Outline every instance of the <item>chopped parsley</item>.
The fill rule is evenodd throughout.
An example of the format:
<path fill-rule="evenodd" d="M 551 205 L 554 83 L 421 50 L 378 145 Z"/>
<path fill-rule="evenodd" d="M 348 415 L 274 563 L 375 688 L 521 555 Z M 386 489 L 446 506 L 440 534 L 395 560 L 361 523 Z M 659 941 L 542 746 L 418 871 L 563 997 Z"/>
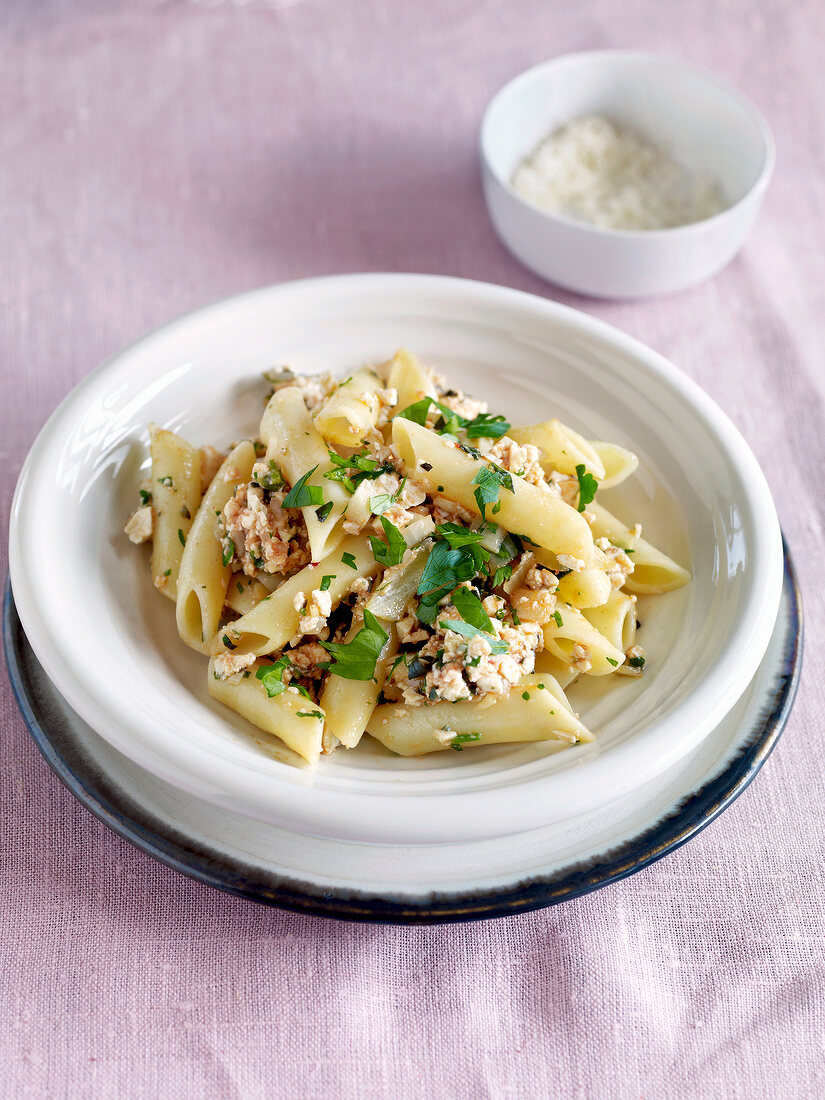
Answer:
<path fill-rule="evenodd" d="M 228 634 L 225 633 L 222 637 L 223 643 L 227 649 L 232 650 L 237 648 L 236 644 L 229 638 Z"/>
<path fill-rule="evenodd" d="M 430 397 L 424 397 L 396 414 L 425 427 L 430 407 L 435 406 L 442 414 L 434 429 L 440 434 L 456 437 L 457 432 L 463 430 L 469 439 L 482 437 L 497 439 L 506 434 L 511 425 L 503 416 L 484 413 L 480 414 L 473 419 L 469 419 L 460 415 L 442 403 Z"/>
<path fill-rule="evenodd" d="M 529 701 L 530 697 L 530 695 L 528 691 L 524 691 L 522 694 L 522 699 L 526 701 Z"/>
<path fill-rule="evenodd" d="M 316 509 L 316 516 L 320 522 L 325 522 L 333 508 L 333 501 L 328 501 L 320 507 Z"/>
<path fill-rule="evenodd" d="M 598 482 L 596 478 L 587 472 L 584 464 L 578 464 L 575 469 L 579 485 L 579 499 L 577 508 L 578 512 L 583 512 L 588 504 L 592 502 L 596 494 L 598 487 Z"/>
<path fill-rule="evenodd" d="M 462 619 L 479 630 L 492 634 L 493 630 L 491 621 L 484 609 L 480 598 L 469 588 L 465 586 L 460 586 L 452 593 L 451 600 Z"/>
<path fill-rule="evenodd" d="M 512 425 L 502 416 L 483 413 L 465 424 L 465 428 L 468 438 L 477 438 L 481 437 L 497 439 L 506 434 Z"/>
<path fill-rule="evenodd" d="M 335 578 L 336 575 L 324 575 L 321 582 L 320 586 L 320 591 L 327 591 L 329 588 L 331 583 Z"/>
<path fill-rule="evenodd" d="M 515 608 L 511 608 L 511 615 L 513 622 L 516 626 L 520 625 L 520 618 Z"/>
<path fill-rule="evenodd" d="M 629 657 L 628 662 L 629 666 L 640 669 L 644 668 L 645 664 L 645 658 L 641 656 L 634 656 L 630 658 Z"/>
<path fill-rule="evenodd" d="M 363 480 L 374 480 L 384 473 L 395 473 L 395 467 L 390 463 L 379 463 L 377 459 L 371 456 L 366 448 L 350 457 L 342 457 L 329 448 L 328 453 L 333 468 L 322 475 L 327 479 L 341 482 L 350 494 L 354 493 Z"/>
<path fill-rule="evenodd" d="M 373 555 L 375 561 L 385 566 L 394 566 L 400 563 L 407 548 L 406 542 L 399 529 L 382 515 L 380 521 L 387 539 L 386 543 L 376 536 L 370 535 L 369 540 Z"/>
<path fill-rule="evenodd" d="M 455 549 L 465 546 L 479 544 L 485 536 L 485 529 L 472 530 L 459 524 L 448 522 L 437 526 L 436 530 L 441 537 L 448 542 L 451 548 Z"/>
<path fill-rule="evenodd" d="M 609 657 L 606 657 L 607 662 L 612 665 L 612 666 L 617 667 L 619 663 L 618 661 Z"/>
<path fill-rule="evenodd" d="M 356 560 L 353 554 L 349 552 L 343 552 L 341 559 L 344 564 L 353 569 L 357 569 Z"/>
<path fill-rule="evenodd" d="M 165 476 L 157 479 L 158 483 L 170 488 L 174 488 L 174 484 L 173 480 L 171 476 Z"/>
<path fill-rule="evenodd" d="M 323 720 L 325 716 L 320 710 L 315 710 L 313 711 L 298 711 L 297 714 L 298 717 L 307 718 L 315 718 Z"/>
<path fill-rule="evenodd" d="M 407 481 L 406 476 L 400 484 L 398 489 L 391 494 L 387 493 L 378 494 L 370 499 L 370 506 L 371 514 L 377 515 L 381 515 L 385 512 L 393 505 L 398 503 Z"/>
<path fill-rule="evenodd" d="M 147 491 L 141 488 L 139 491 L 141 505 L 145 506 L 152 503 L 152 493 Z"/>
<path fill-rule="evenodd" d="M 182 529 L 178 529 L 178 538 L 181 544 L 184 548 L 186 544 L 186 537 L 183 532 Z"/>
<path fill-rule="evenodd" d="M 557 627 L 560 629 L 563 627 L 563 620 L 560 612 L 558 610 L 553 613 L 552 617 L 555 622 Z"/>
<path fill-rule="evenodd" d="M 277 697 L 285 690 L 287 685 L 283 681 L 283 674 L 290 666 L 290 659 L 284 654 L 273 665 L 263 665 L 256 670 L 256 678 L 261 680 L 269 698 Z"/>
<path fill-rule="evenodd" d="M 286 481 L 280 469 L 277 465 L 274 460 L 270 459 L 266 471 L 259 471 L 254 474 L 253 483 L 267 491 L 274 491 L 279 490 L 285 487 Z"/>
<path fill-rule="evenodd" d="M 235 556 L 236 548 L 232 539 L 227 538 L 223 546 L 222 559 L 222 566 L 228 566 Z"/>
<path fill-rule="evenodd" d="M 292 507 L 299 508 L 307 506 L 319 506 L 324 504 L 322 487 L 305 484 L 318 468 L 317 464 L 296 482 L 284 499 L 282 506 L 286 508 Z"/>
<path fill-rule="evenodd" d="M 319 642 L 332 655 L 333 661 L 321 666 L 329 669 L 332 674 L 348 679 L 360 681 L 369 681 L 374 677 L 376 663 L 389 636 L 372 613 L 365 608 L 364 613 L 364 625 L 349 642 L 341 643 Z"/>
<path fill-rule="evenodd" d="M 512 566 L 508 564 L 496 569 L 493 581 L 493 587 L 498 587 L 511 577 L 512 573 Z"/>
<path fill-rule="evenodd" d="M 458 733 L 449 743 L 450 748 L 456 751 L 462 751 L 463 744 L 478 742 L 481 740 L 481 733 L 478 732 Z"/>
<path fill-rule="evenodd" d="M 502 487 L 510 492 L 514 491 L 512 476 L 499 467 L 491 465 L 483 465 L 472 479 L 472 483 L 475 487 L 474 496 L 483 520 L 484 519 L 486 505 L 498 503 L 500 492 Z M 494 513 L 498 510 L 494 508 Z"/>
<path fill-rule="evenodd" d="M 426 422 L 428 412 L 434 400 L 429 397 L 425 397 L 410 405 L 396 415 L 420 425 L 424 426 Z"/>
<path fill-rule="evenodd" d="M 180 514 L 183 518 L 187 519 L 191 519 L 191 513 L 187 505 L 184 503 L 180 509 Z"/>
<path fill-rule="evenodd" d="M 163 576 L 166 577 L 170 576 L 171 572 L 171 568 L 164 571 Z"/>
<path fill-rule="evenodd" d="M 437 604 L 440 599 L 451 592 L 464 580 L 471 580 L 478 572 L 484 560 L 484 554 L 490 555 L 479 546 L 468 546 L 453 549 L 447 541 L 437 541 L 429 554 L 416 594 L 423 598 L 422 603 L 429 605 Z M 432 618 L 421 621 L 433 622 Z"/>
<path fill-rule="evenodd" d="M 440 625 L 461 635 L 469 640 L 479 636 L 483 637 L 489 643 L 492 654 L 499 654 L 508 652 L 508 646 L 506 642 L 461 620 L 438 620 Z"/>

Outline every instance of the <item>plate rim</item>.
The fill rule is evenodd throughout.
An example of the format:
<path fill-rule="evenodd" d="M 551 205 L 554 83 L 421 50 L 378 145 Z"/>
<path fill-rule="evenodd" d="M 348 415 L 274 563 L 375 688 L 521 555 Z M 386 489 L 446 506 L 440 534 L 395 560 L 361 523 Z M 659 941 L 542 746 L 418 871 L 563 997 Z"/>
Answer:
<path fill-rule="evenodd" d="M 770 569 L 768 596 L 756 602 L 757 610 L 743 608 L 737 628 L 738 633 L 758 630 L 758 641 L 750 648 L 762 655 L 774 623 L 782 581 L 780 536 L 776 512 L 763 474 L 744 438 L 723 410 L 701 388 L 661 354 L 626 333 L 582 311 L 504 286 L 464 279 L 426 275 L 360 273 L 312 278 L 249 291 L 204 307 L 159 327 L 108 359 L 70 392 L 48 421 L 31 452 L 57 416 L 92 380 L 158 338 L 182 331 L 196 319 L 222 315 L 242 306 L 253 308 L 273 294 L 303 294 L 320 290 L 335 295 L 355 287 L 361 292 L 379 279 L 396 292 L 408 285 L 426 295 L 449 289 L 461 305 L 489 300 L 513 310 L 555 318 L 567 328 L 629 352 L 644 371 L 658 375 L 677 398 L 686 399 L 727 453 L 738 478 L 758 487 L 760 500 L 748 498 L 753 519 L 762 508 L 770 535 L 756 547 L 757 563 L 764 575 Z M 64 665 L 52 654 L 38 614 L 29 615 L 34 607 L 27 582 L 17 590 L 17 602 L 36 650 L 59 684 L 67 700 L 94 728 L 117 728 L 118 736 L 104 736 L 108 742 L 139 764 L 176 785 L 203 796 L 204 783 L 217 792 L 212 802 L 236 808 L 239 788 L 247 802 L 255 805 L 254 816 L 267 817 L 261 810 L 261 789 L 243 761 L 233 762 L 231 785 L 215 788 L 218 777 L 214 760 L 201 755 L 190 786 L 171 777 L 170 771 L 180 767 L 181 746 L 158 750 L 157 739 L 139 740 L 140 754 L 132 749 L 109 705 L 109 716 L 101 714 L 102 704 L 91 695 L 81 699 Z M 13 503 L 10 536 L 10 569 L 16 583 L 26 579 L 19 562 L 17 519 L 19 502 L 31 461 L 26 459 Z M 716 722 L 736 701 L 730 686 L 719 692 L 720 675 L 707 677 L 718 693 L 714 696 Z M 645 769 L 644 745 L 636 737 L 621 748 L 621 761 L 625 768 L 632 760 L 639 769 Z M 328 819 L 332 800 L 328 791 L 315 816 Z M 693 745 L 707 729 L 697 730 L 691 722 Z M 683 756 L 692 746 L 679 741 L 677 751 Z M 601 761 L 593 760 L 593 774 L 600 773 Z M 662 759 L 652 766 L 659 772 L 666 766 Z M 659 720 L 673 724 L 674 713 Z M 744 690 L 746 679 L 733 690 Z M 185 767 L 191 770 L 192 760 L 187 757 Z M 612 749 L 613 761 L 620 754 Z M 747 672 L 756 672 L 755 663 Z"/>
<path fill-rule="evenodd" d="M 205 851 L 186 850 L 169 828 L 165 837 L 117 808 L 106 795 L 75 773 L 51 740 L 48 730 L 40 721 L 23 672 L 22 646 L 31 648 L 16 611 L 10 581 L 6 579 L 3 613 L 3 640 L 7 669 L 15 699 L 31 738 L 55 775 L 83 806 L 107 827 L 144 853 L 185 876 L 219 891 L 264 905 L 305 914 L 363 923 L 414 925 L 459 923 L 498 918 L 548 907 L 581 897 L 636 873 L 682 846 L 719 817 L 752 782 L 783 733 L 795 699 L 801 672 L 804 634 L 801 595 L 790 551 L 783 537 L 784 587 L 790 596 L 790 629 L 771 709 L 764 719 L 761 731 L 715 777 L 685 798 L 670 814 L 616 848 L 591 858 L 585 865 L 574 863 L 544 877 L 535 875 L 508 888 L 455 893 L 440 892 L 402 901 L 361 890 L 324 889 L 285 875 L 277 888 L 250 882 L 247 870 L 237 870 L 225 861 L 223 866 Z"/>

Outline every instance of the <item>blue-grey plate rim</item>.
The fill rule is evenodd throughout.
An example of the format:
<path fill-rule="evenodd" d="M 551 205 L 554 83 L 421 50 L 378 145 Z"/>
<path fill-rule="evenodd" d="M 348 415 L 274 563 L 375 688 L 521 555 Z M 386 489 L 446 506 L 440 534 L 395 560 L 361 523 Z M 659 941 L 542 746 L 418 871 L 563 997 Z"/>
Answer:
<path fill-rule="evenodd" d="M 71 793 L 106 826 L 147 854 L 180 873 L 225 892 L 266 905 L 308 914 L 362 922 L 405 924 L 449 923 L 502 917 L 562 903 L 628 877 L 680 847 L 716 819 L 750 784 L 779 740 L 795 699 L 801 669 L 803 630 L 801 598 L 790 553 L 784 543 L 785 587 L 790 606 L 790 624 L 780 673 L 761 724 L 742 751 L 711 781 L 685 798 L 669 815 L 621 846 L 591 860 L 524 881 L 509 889 L 453 894 L 443 892 L 418 899 L 397 899 L 359 891 L 323 890 L 313 884 L 286 877 L 264 883 L 254 867 L 228 863 L 216 852 L 175 831 L 148 813 L 78 754 L 74 760 L 65 746 L 58 747 L 57 734 L 38 716 L 38 704 L 25 671 L 26 661 L 36 661 L 19 620 L 8 580 L 4 601 L 3 634 L 7 668 L 17 703 L 31 736 L 49 766 Z"/>

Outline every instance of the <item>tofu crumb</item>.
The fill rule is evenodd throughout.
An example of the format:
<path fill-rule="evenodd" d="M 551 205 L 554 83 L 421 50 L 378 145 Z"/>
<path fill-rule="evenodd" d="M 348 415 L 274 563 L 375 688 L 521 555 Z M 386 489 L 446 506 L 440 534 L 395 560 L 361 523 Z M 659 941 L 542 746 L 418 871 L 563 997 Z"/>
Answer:
<path fill-rule="evenodd" d="M 140 544 L 150 540 L 153 534 L 153 510 L 150 504 L 139 508 L 131 515 L 124 528 L 124 532 L 133 544 Z"/>
<path fill-rule="evenodd" d="M 247 654 L 231 652 L 221 654 L 214 659 L 214 672 L 218 679 L 234 683 L 240 682 L 244 670 L 250 667 L 256 660 L 255 654 L 249 653 Z"/>
<path fill-rule="evenodd" d="M 586 566 L 585 561 L 571 555 L 563 554 L 557 554 L 556 558 L 561 569 L 574 572 L 582 571 Z"/>

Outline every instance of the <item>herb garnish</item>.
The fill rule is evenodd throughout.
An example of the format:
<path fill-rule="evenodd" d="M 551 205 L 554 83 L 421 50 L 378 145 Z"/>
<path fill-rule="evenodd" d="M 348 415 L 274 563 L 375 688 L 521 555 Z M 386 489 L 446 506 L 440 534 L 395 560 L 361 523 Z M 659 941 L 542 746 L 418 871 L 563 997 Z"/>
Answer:
<path fill-rule="evenodd" d="M 168 476 L 161 477 L 157 479 L 158 483 L 170 488 L 174 488 L 174 483 L 172 477 L 167 475 Z"/>
<path fill-rule="evenodd" d="M 316 516 L 320 522 L 325 522 L 329 515 L 333 507 L 333 501 L 328 501 L 320 507 L 316 509 Z"/>
<path fill-rule="evenodd" d="M 263 665 L 256 670 L 256 678 L 261 680 L 269 698 L 272 698 L 279 695 L 285 690 L 287 685 L 283 681 L 283 673 L 290 668 L 290 660 L 285 653 L 273 665 Z"/>
<path fill-rule="evenodd" d="M 617 667 L 619 663 L 618 661 L 609 657 L 606 657 L 607 662 L 612 665 L 612 666 Z"/>
<path fill-rule="evenodd" d="M 323 720 L 325 716 L 322 711 L 317 710 L 312 711 L 298 711 L 297 714 L 298 717 L 307 718 L 317 718 Z"/>
<path fill-rule="evenodd" d="M 408 480 L 405 476 L 396 492 L 379 494 L 370 499 L 370 506 L 371 514 L 377 515 L 381 515 L 393 505 L 398 503 Z"/>
<path fill-rule="evenodd" d="M 448 542 L 450 547 L 454 549 L 469 545 L 474 545 L 481 542 L 485 533 L 484 529 L 472 530 L 459 524 L 449 522 L 437 525 L 436 529 L 440 536 Z"/>
<path fill-rule="evenodd" d="M 485 505 L 498 502 L 500 491 L 502 487 L 512 493 L 514 489 L 511 475 L 499 467 L 493 465 L 481 467 L 473 478 L 472 483 L 476 488 L 473 493 L 483 520 L 485 517 Z M 494 513 L 499 509 L 493 509 Z"/>
<path fill-rule="evenodd" d="M 479 546 L 470 546 L 452 549 L 447 541 L 437 541 L 431 550 L 417 589 L 417 595 L 423 597 L 422 603 L 428 605 L 437 604 L 440 599 L 451 592 L 464 580 L 471 580 L 478 572 L 485 553 L 489 556 L 489 551 L 485 551 Z"/>
<path fill-rule="evenodd" d="M 491 634 L 481 630 L 462 620 L 447 620 L 441 619 L 438 624 L 470 640 L 481 635 L 488 643 L 492 654 L 499 654 L 509 652 L 507 643 Z"/>
<path fill-rule="evenodd" d="M 586 468 L 584 464 L 578 464 L 575 469 L 579 485 L 579 499 L 577 509 L 578 512 L 583 512 L 588 504 L 592 502 L 596 494 L 598 487 L 598 481 L 594 476 L 586 472 Z"/>
<path fill-rule="evenodd" d="M 349 642 L 339 643 L 319 642 L 330 653 L 334 660 L 321 666 L 329 669 L 332 674 L 348 679 L 367 682 L 373 678 L 377 661 L 389 636 L 372 613 L 365 608 L 364 613 L 364 625 Z"/>
<path fill-rule="evenodd" d="M 186 544 L 186 537 L 183 532 L 182 529 L 178 529 L 178 538 L 181 544 L 184 548 Z"/>
<path fill-rule="evenodd" d="M 152 503 L 153 498 L 152 493 L 147 491 L 141 488 L 139 491 L 140 496 L 141 506 L 145 506 Z"/>
<path fill-rule="evenodd" d="M 640 669 L 644 668 L 645 664 L 645 658 L 640 656 L 634 656 L 630 658 L 629 657 L 628 662 L 629 666 Z"/>
<path fill-rule="evenodd" d="M 406 542 L 399 529 L 382 515 L 380 521 L 387 539 L 386 544 L 376 536 L 370 535 L 369 540 L 373 555 L 375 561 L 385 566 L 394 566 L 400 563 L 407 548 Z"/>
<path fill-rule="evenodd" d="M 563 620 L 560 612 L 558 610 L 553 613 L 552 617 L 560 630 L 563 626 Z"/>
<path fill-rule="evenodd" d="M 449 747 L 457 751 L 462 751 L 462 744 L 477 742 L 481 740 L 481 733 L 478 732 L 458 733 L 449 743 Z"/>
<path fill-rule="evenodd" d="M 357 569 L 356 560 L 353 554 L 349 552 L 343 552 L 341 559 L 344 564 L 353 569 Z"/>
<path fill-rule="evenodd" d="M 460 586 L 452 593 L 451 600 L 462 619 L 479 630 L 492 634 L 493 630 L 491 621 L 484 609 L 480 598 L 469 588 L 465 586 Z"/>
<path fill-rule="evenodd" d="M 236 548 L 233 539 L 227 538 L 224 545 L 222 555 L 222 566 L 228 566 L 235 556 Z"/>
<path fill-rule="evenodd" d="M 483 413 L 465 424 L 466 435 L 470 438 L 477 438 L 481 437 L 497 439 L 506 434 L 511 426 L 503 416 Z"/>
<path fill-rule="evenodd" d="M 298 508 L 308 506 L 319 506 L 323 504 L 323 489 L 319 486 L 305 484 L 318 468 L 317 465 L 298 479 L 284 499 L 282 506 L 286 508 L 293 507 Z"/>
<path fill-rule="evenodd" d="M 374 480 L 384 473 L 395 473 L 395 467 L 390 463 L 379 463 L 377 459 L 370 456 L 369 452 L 366 448 L 360 452 L 348 457 L 339 456 L 334 450 L 328 450 L 329 458 L 333 465 L 333 469 L 325 472 L 323 476 L 328 479 L 341 482 L 350 494 L 354 493 L 363 480 Z"/>
<path fill-rule="evenodd" d="M 319 587 L 321 591 L 327 591 L 329 588 L 332 581 L 334 580 L 336 575 L 324 575 L 322 579 L 321 583 Z"/>
<path fill-rule="evenodd" d="M 253 483 L 267 491 L 275 491 L 283 488 L 286 484 L 284 476 L 274 460 L 270 459 L 267 470 L 256 472 L 253 477 Z"/>

